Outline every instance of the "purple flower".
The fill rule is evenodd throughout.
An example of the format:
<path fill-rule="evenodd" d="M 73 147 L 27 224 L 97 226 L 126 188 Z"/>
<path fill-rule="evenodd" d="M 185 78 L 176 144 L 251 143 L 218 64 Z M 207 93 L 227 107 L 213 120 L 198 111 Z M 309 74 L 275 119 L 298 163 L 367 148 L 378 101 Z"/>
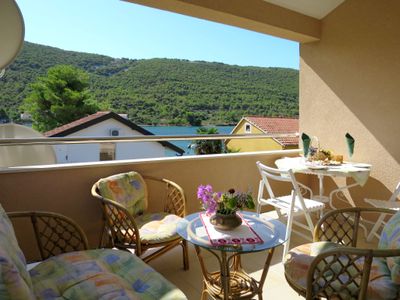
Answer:
<path fill-rule="evenodd" d="M 215 212 L 217 208 L 216 193 L 213 193 L 212 186 L 210 185 L 201 185 L 198 187 L 197 196 L 199 200 L 201 200 L 203 208 L 206 209 L 207 214 L 211 214 Z"/>

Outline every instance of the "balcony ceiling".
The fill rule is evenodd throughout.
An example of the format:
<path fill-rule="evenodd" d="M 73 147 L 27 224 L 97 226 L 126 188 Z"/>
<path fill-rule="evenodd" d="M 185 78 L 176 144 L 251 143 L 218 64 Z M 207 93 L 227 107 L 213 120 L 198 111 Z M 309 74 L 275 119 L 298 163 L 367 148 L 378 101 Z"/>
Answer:
<path fill-rule="evenodd" d="M 322 19 L 332 11 L 338 6 L 346 0 L 294 0 L 296 1 L 290 0 L 263 0 L 266 2 L 288 9 L 302 14 L 311 17 L 318 19 Z"/>

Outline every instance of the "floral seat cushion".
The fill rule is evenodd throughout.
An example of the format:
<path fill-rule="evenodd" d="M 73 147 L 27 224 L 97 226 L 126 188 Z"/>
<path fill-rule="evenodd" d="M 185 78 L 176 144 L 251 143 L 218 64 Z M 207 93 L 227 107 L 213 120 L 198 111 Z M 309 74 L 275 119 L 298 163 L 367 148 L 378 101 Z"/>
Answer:
<path fill-rule="evenodd" d="M 128 210 L 130 214 L 134 216 L 143 213 L 147 209 L 148 201 L 148 193 L 147 189 L 146 184 L 143 178 L 139 173 L 132 171 L 132 172 L 117 174 L 100 180 L 98 184 L 99 189 L 102 196 L 109 199 L 113 200 L 121 204 Z"/>
<path fill-rule="evenodd" d="M 317 242 L 313 243 L 305 244 L 290 250 L 288 254 L 287 259 L 284 265 L 287 279 L 298 291 L 306 291 L 307 277 L 309 267 L 316 256 L 325 251 L 344 246 L 331 242 Z M 370 279 L 367 290 L 367 300 L 391 300 L 398 299 L 399 286 L 392 281 L 388 267 L 384 259 L 378 258 L 374 258 L 371 268 Z M 337 276 L 337 279 L 332 285 L 335 289 L 341 295 L 342 299 L 349 299 L 356 296 L 356 289 L 351 285 L 344 289 L 342 283 L 348 281 L 351 275 L 351 271 L 357 272 L 357 268 L 350 269 L 348 273 L 339 275 L 341 267 L 340 263 L 335 264 L 325 274 L 326 278 Z M 362 269 L 363 261 L 361 259 L 356 262 L 358 269 Z M 346 266 L 348 258 L 343 256 L 342 261 Z M 322 281 L 321 286 L 325 283 Z"/>
<path fill-rule="evenodd" d="M 316 256 L 324 251 L 337 248 L 342 246 L 338 244 L 330 242 L 323 241 L 312 243 L 304 244 L 292 249 L 288 252 L 284 266 L 285 270 L 285 274 L 287 277 L 297 290 L 305 290 L 306 288 L 307 274 L 309 267 Z"/>
<path fill-rule="evenodd" d="M 4 210 L 0 204 L 0 299 L 13 299 L 18 300 L 35 299 L 32 289 L 32 284 L 30 276 L 26 269 L 26 260 L 17 242 L 15 235 L 14 230 L 10 221 Z"/>
<path fill-rule="evenodd" d="M 139 229 L 141 241 L 142 243 L 153 244 L 165 242 L 180 238 L 176 231 L 178 222 L 182 219 L 178 216 L 172 214 L 164 213 L 147 213 L 149 214 L 144 214 L 135 218 L 137 225 Z"/>
<path fill-rule="evenodd" d="M 379 243 L 378 247 L 381 249 L 400 249 L 400 212 L 397 212 L 388 222 L 383 229 L 381 234 Z M 400 290 L 400 257 L 387 257 L 386 262 L 390 271 L 391 278 L 395 283 L 399 285 Z"/>
<path fill-rule="evenodd" d="M 40 299 L 85 299 L 89 300 L 94 299 L 160 299 L 164 300 L 169 299 L 186 299 L 185 295 L 177 288 L 144 262 L 130 253 L 116 250 L 106 249 L 92 250 L 67 253 L 50 258 L 33 268 L 30 272 L 36 297 Z"/>

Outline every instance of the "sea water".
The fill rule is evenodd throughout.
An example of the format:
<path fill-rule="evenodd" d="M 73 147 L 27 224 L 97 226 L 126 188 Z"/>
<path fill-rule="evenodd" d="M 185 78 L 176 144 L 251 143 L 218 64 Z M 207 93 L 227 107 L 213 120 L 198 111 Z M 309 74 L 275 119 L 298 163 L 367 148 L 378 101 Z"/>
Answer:
<path fill-rule="evenodd" d="M 155 135 L 193 135 L 197 134 L 197 130 L 200 126 L 148 126 L 142 125 L 142 127 L 151 132 Z M 194 155 L 193 149 L 189 147 L 192 142 L 191 139 L 187 141 L 168 141 L 184 150 L 186 152 L 182 155 Z M 215 126 L 218 130 L 219 134 L 229 134 L 235 126 Z"/>

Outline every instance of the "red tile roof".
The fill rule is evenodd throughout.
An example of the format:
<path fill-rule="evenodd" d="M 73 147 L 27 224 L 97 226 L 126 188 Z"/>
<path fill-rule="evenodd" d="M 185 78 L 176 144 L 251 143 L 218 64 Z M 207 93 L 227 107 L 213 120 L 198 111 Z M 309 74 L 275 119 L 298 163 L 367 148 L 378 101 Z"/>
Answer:
<path fill-rule="evenodd" d="M 294 133 L 298 134 L 299 130 L 299 122 L 298 118 L 291 118 L 269 117 L 260 117 L 250 116 L 248 117 L 244 117 L 244 119 L 251 123 L 261 130 L 267 134 L 277 134 Z M 275 138 L 279 143 L 285 146 L 293 146 L 299 144 L 299 137 L 281 137 L 279 138 Z"/>
<path fill-rule="evenodd" d="M 82 118 L 61 126 L 53 129 L 44 133 L 44 136 L 50 137 L 58 134 L 67 130 L 88 122 L 110 113 L 109 111 L 101 111 L 96 113 Z"/>

